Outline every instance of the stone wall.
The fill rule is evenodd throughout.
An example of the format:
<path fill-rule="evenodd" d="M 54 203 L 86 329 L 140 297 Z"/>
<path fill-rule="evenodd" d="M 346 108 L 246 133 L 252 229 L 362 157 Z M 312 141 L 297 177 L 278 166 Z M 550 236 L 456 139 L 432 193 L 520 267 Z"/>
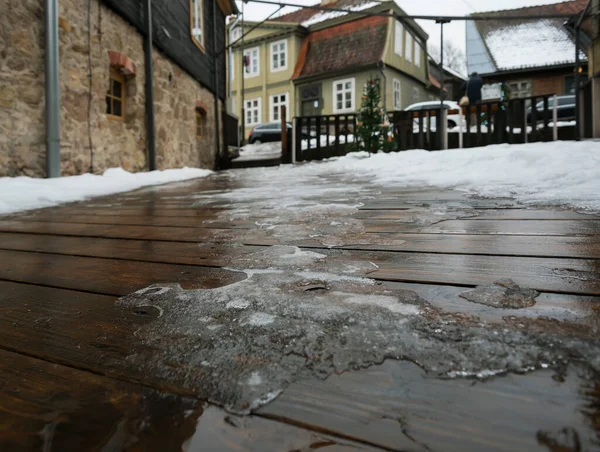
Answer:
<path fill-rule="evenodd" d="M 94 0 L 91 11 L 91 37 L 88 26 L 88 0 L 59 0 L 61 113 L 61 175 L 74 175 L 88 171 L 91 162 L 88 127 L 91 131 L 94 172 L 99 173 L 110 167 L 120 166 L 129 171 L 147 171 L 145 112 L 143 38 L 134 28 L 113 12 Z M 0 16 L 0 144 L 0 176 L 14 176 L 18 175 L 45 176 L 44 71 L 43 0 L 24 0 L 20 2 L 11 1 L 11 13 Z M 214 166 L 216 136 L 214 129 L 214 95 L 155 49 L 153 54 L 156 126 L 157 165 L 159 169 L 187 166 L 210 168 Z M 109 51 L 124 55 L 135 65 L 135 73 L 126 79 L 125 117 L 123 122 L 106 117 L 105 94 L 108 88 L 111 63 Z M 197 140 L 195 110 L 198 101 L 207 107 L 207 132 L 201 140 Z M 88 111 L 91 74 L 91 107 Z"/>

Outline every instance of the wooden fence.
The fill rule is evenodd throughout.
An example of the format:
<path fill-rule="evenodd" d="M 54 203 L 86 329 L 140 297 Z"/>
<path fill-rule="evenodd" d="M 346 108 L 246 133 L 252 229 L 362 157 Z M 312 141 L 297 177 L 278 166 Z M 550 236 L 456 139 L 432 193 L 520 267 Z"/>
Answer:
<path fill-rule="evenodd" d="M 446 149 L 475 147 L 506 143 L 512 144 L 555 140 L 560 139 L 574 139 L 574 127 L 558 128 L 556 96 L 552 94 L 505 101 L 485 101 L 472 106 L 455 109 L 444 109 L 440 115 L 440 108 L 435 106 L 420 110 L 392 112 L 388 116 L 399 150 L 422 149 L 433 151 Z M 355 147 L 356 114 L 302 117 L 294 118 L 293 150 L 291 160 L 296 162 L 315 160 L 344 155 Z"/>

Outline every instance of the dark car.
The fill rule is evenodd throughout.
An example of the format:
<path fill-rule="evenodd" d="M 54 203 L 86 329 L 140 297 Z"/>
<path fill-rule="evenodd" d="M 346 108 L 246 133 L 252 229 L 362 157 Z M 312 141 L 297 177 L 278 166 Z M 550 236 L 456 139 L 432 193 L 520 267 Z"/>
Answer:
<path fill-rule="evenodd" d="M 282 141 L 281 126 L 281 122 L 274 122 L 272 123 L 267 123 L 258 125 L 251 130 L 249 137 L 249 144 L 258 144 L 266 142 L 277 142 Z M 287 123 L 288 134 L 290 134 L 293 126 L 289 123 Z"/>
<path fill-rule="evenodd" d="M 575 95 L 566 95 L 564 96 L 557 96 L 557 113 L 558 121 L 571 121 L 575 120 Z M 541 101 L 536 104 L 536 122 L 544 121 L 544 102 Z M 549 115 L 548 119 L 551 123 L 553 119 L 554 100 L 555 99 L 551 98 L 548 101 Z M 527 122 L 531 124 L 533 117 L 532 106 L 527 109 Z"/>

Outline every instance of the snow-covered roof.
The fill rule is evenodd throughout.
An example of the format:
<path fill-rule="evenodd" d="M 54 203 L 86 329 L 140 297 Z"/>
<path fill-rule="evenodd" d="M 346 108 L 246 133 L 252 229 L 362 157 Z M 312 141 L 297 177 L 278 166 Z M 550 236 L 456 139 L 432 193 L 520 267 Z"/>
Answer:
<path fill-rule="evenodd" d="M 499 70 L 507 70 L 558 65 L 563 64 L 575 63 L 575 44 L 569 33 L 565 28 L 562 19 L 545 19 L 509 25 L 491 30 L 484 39 Z M 581 52 L 580 58 L 585 59 L 585 54 Z"/>
<path fill-rule="evenodd" d="M 316 14 L 309 19 L 301 23 L 302 26 L 307 27 L 335 18 L 345 16 L 348 14 L 338 11 L 321 11 Z M 357 5 L 345 6 L 341 8 L 350 11 L 360 11 L 368 9 L 377 6 L 381 4 L 381 2 L 373 1 L 368 1 Z"/>
<path fill-rule="evenodd" d="M 476 72 L 487 74 L 493 72 L 541 68 L 575 63 L 575 44 L 572 31 L 566 26 L 566 19 L 540 19 L 536 17 L 542 14 L 576 14 L 578 10 L 585 8 L 586 0 L 573 0 L 560 3 L 487 13 L 478 13 L 473 16 L 481 14 L 497 16 L 497 19 L 467 23 L 467 56 L 469 73 Z M 505 20 L 509 16 L 531 16 L 531 19 Z M 580 54 L 581 60 L 586 61 L 586 56 L 583 50 Z"/>

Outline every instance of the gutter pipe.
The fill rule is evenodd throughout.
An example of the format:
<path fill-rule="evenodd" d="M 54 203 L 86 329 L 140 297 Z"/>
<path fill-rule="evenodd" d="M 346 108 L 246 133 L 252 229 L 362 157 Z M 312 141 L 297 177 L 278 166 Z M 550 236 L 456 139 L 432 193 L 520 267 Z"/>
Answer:
<path fill-rule="evenodd" d="M 46 107 L 46 177 L 51 178 L 60 177 L 60 95 L 59 72 L 59 42 L 58 19 L 58 0 L 45 0 L 45 85 Z"/>

